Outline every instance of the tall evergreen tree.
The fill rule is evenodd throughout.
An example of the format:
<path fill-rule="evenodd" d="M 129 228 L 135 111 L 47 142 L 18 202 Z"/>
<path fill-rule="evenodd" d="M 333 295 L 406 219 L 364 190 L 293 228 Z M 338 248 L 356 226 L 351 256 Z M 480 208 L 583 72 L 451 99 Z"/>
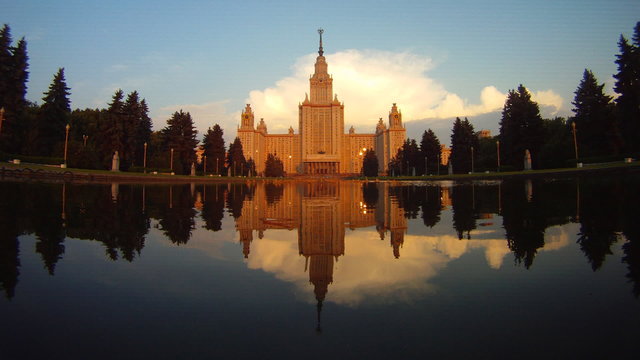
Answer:
<path fill-rule="evenodd" d="M 422 138 L 420 145 L 420 150 L 424 158 L 426 158 L 427 167 L 426 171 L 430 173 L 436 172 L 439 165 L 438 163 L 441 149 L 440 142 L 434 132 L 430 129 L 429 129 L 423 133 Z M 421 172 L 426 174 L 424 170 Z"/>
<path fill-rule="evenodd" d="M 54 77 L 48 91 L 44 93 L 43 102 L 39 118 L 38 135 L 40 153 L 44 155 L 51 155 L 56 145 L 64 141 L 65 135 L 65 126 L 69 123 L 70 107 L 70 101 L 68 97 L 70 94 L 64 75 L 64 68 L 60 68 Z"/>
<path fill-rule="evenodd" d="M 398 159 L 400 163 L 403 175 L 408 175 L 419 174 L 419 170 L 423 168 L 424 159 L 423 159 L 415 139 L 407 139 L 399 151 L 402 155 Z"/>
<path fill-rule="evenodd" d="M 98 126 L 99 135 L 95 139 L 97 149 L 103 168 L 110 169 L 112 157 L 115 151 L 122 152 L 121 142 L 122 134 L 122 130 L 120 125 L 122 122 L 124 102 L 123 103 L 124 95 L 123 90 L 119 89 L 113 95 L 112 100 L 107 109 L 100 118 Z"/>
<path fill-rule="evenodd" d="M 16 153 L 20 151 L 23 146 L 23 142 L 26 128 L 23 123 L 24 114 L 27 103 L 25 98 L 26 92 L 26 85 L 28 78 L 28 59 L 25 39 L 23 37 L 14 48 L 11 45 L 11 38 L 9 26 L 5 25 L 0 31 L 0 108 L 4 108 L 4 117 L 0 134 L 0 149 L 12 153 Z"/>
<path fill-rule="evenodd" d="M 183 174 L 189 174 L 192 163 L 196 161 L 195 149 L 198 142 L 196 139 L 197 131 L 194 127 L 192 118 L 189 112 L 184 112 L 181 110 L 174 113 L 171 118 L 167 121 L 167 125 L 162 131 L 166 150 L 174 149 L 174 169 Z"/>
<path fill-rule="evenodd" d="M 223 173 L 225 158 L 225 142 L 223 136 L 223 131 L 219 125 L 215 124 L 213 128 L 209 128 L 205 134 L 203 139 L 203 143 L 202 147 L 204 151 L 203 155 L 207 155 L 207 166 L 208 172 L 218 175 Z"/>
<path fill-rule="evenodd" d="M 613 113 L 613 106 L 611 103 L 612 98 L 604 94 L 604 84 L 599 84 L 591 71 L 586 68 L 582 79 L 575 93 L 575 97 L 572 103 L 575 107 L 573 110 L 575 115 L 571 120 L 575 125 L 579 151 L 579 156 L 594 156 L 611 154 L 619 151 L 620 145 L 619 136 Z"/>
<path fill-rule="evenodd" d="M 12 63 L 12 55 L 11 46 L 12 40 L 9 26 L 5 23 L 0 32 L 0 108 L 5 106 L 5 99 L 11 85 Z"/>
<path fill-rule="evenodd" d="M 242 143 L 239 137 L 236 137 L 233 143 L 230 144 L 229 149 L 227 156 L 227 163 L 230 170 L 230 176 L 242 176 L 246 167 L 246 160 L 243 153 L 243 148 Z"/>
<path fill-rule="evenodd" d="M 618 73 L 613 76 L 616 78 L 614 89 L 619 95 L 616 100 L 616 110 L 627 151 L 631 151 L 636 152 L 640 151 L 640 143 L 638 140 L 640 137 L 640 23 L 639 21 L 634 28 L 633 43 L 632 45 L 622 34 L 618 43 L 620 51 L 615 62 L 618 66 Z"/>
<path fill-rule="evenodd" d="M 284 168 L 283 163 L 280 158 L 276 155 L 269 153 L 265 162 L 265 177 L 280 177 L 284 176 Z"/>
<path fill-rule="evenodd" d="M 525 150 L 529 150 L 532 156 L 532 163 L 535 168 L 538 164 L 538 158 L 539 150 L 543 143 L 544 139 L 544 132 L 541 115 L 540 117 L 538 104 L 531 99 L 531 95 L 527 89 L 521 84 L 517 90 L 510 90 L 502 112 L 502 117 L 500 123 L 500 136 L 501 164 L 507 165 L 519 169 L 524 168 L 524 162 Z"/>
<path fill-rule="evenodd" d="M 378 175 L 379 165 L 377 156 L 374 150 L 367 150 L 363 158 L 362 175 L 368 177 L 374 177 Z"/>
<path fill-rule="evenodd" d="M 478 140 L 473 127 L 466 117 L 465 120 L 460 120 L 460 118 L 456 118 L 452 131 L 451 140 L 451 151 L 450 160 L 454 173 L 467 173 L 472 171 L 472 162 L 471 158 L 472 154 L 471 148 L 474 147 L 473 155 L 475 159 L 478 146 Z"/>

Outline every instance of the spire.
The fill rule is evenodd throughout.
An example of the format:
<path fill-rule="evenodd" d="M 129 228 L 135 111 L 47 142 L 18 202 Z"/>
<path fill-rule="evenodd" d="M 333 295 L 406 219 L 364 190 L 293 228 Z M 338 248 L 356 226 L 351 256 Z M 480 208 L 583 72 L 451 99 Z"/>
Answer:
<path fill-rule="evenodd" d="M 321 27 L 319 30 L 318 28 L 318 32 L 320 36 L 319 47 L 319 52 L 318 50 L 319 56 L 323 56 L 323 50 L 322 39 L 322 35 L 324 31 Z"/>

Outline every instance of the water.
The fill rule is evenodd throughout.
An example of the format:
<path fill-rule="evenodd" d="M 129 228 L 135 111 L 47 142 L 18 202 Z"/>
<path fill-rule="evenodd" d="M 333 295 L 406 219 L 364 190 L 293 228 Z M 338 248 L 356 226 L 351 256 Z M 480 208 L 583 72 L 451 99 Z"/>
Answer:
<path fill-rule="evenodd" d="M 299 182 L 151 185 L 99 185 L 0 182 L 0 320 L 0 359 L 56 358 L 314 358 L 611 358 L 635 355 L 640 315 L 640 236 L 637 211 L 640 200 L 638 174 L 616 176 L 473 183 L 442 182 L 405 184 L 346 182 Z"/>

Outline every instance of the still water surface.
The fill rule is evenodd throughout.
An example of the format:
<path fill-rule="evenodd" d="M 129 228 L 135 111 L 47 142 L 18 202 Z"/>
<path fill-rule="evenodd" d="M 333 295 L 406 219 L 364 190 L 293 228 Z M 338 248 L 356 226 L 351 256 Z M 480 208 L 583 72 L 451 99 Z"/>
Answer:
<path fill-rule="evenodd" d="M 608 358 L 636 356 L 640 321 L 640 227 L 638 213 L 640 176 L 627 175 L 602 178 L 575 178 L 473 183 L 442 182 L 407 184 L 344 182 L 286 182 L 203 185 L 88 185 L 0 182 L 0 291 L 0 359 L 49 358 L 365 358 Z"/>

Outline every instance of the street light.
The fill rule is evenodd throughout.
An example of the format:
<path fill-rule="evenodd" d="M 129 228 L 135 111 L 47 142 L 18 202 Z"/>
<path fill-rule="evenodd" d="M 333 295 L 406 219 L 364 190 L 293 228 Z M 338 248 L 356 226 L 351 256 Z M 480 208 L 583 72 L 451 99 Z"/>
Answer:
<path fill-rule="evenodd" d="M 498 171 L 500 171 L 500 141 L 498 140 L 496 141 L 497 149 L 497 163 Z"/>
<path fill-rule="evenodd" d="M 219 175 L 219 158 L 220 157 L 216 156 L 216 175 Z"/>
<path fill-rule="evenodd" d="M 170 169 L 173 174 L 173 158 L 174 150 L 172 147 L 170 150 Z"/>
<path fill-rule="evenodd" d="M 474 171 L 474 148 L 475 147 L 471 146 L 471 173 L 475 172 Z"/>
<path fill-rule="evenodd" d="M 428 173 L 428 158 L 429 157 L 425 156 L 425 170 L 424 175 L 426 176 Z"/>
<path fill-rule="evenodd" d="M 202 157 L 204 158 L 203 169 L 203 175 L 206 176 L 206 170 L 207 160 L 207 156 L 205 155 Z"/>
<path fill-rule="evenodd" d="M 4 122 L 4 118 L 5 110 L 3 106 L 1 109 L 0 107 L 0 133 L 1 135 L 2 126 L 3 120 Z"/>
<path fill-rule="evenodd" d="M 573 137 L 574 143 L 575 157 L 577 161 L 578 159 L 578 149 L 576 137 L 576 125 L 574 120 L 571 124 L 572 128 Z"/>
<path fill-rule="evenodd" d="M 88 135 L 83 135 L 83 147 L 86 147 L 86 144 L 88 139 Z"/>
<path fill-rule="evenodd" d="M 289 168 L 289 170 L 292 174 L 293 170 L 292 172 L 292 155 L 290 155 L 288 156 L 290 165 Z"/>
<path fill-rule="evenodd" d="M 68 141 L 68 137 L 70 126 L 68 123 L 65 128 L 66 131 L 65 136 L 64 156 L 64 166 L 66 169 L 67 165 L 67 157 Z"/>
<path fill-rule="evenodd" d="M 144 152 L 143 163 L 144 173 L 146 173 L 147 161 L 147 147 L 148 145 L 146 141 L 144 144 Z"/>

